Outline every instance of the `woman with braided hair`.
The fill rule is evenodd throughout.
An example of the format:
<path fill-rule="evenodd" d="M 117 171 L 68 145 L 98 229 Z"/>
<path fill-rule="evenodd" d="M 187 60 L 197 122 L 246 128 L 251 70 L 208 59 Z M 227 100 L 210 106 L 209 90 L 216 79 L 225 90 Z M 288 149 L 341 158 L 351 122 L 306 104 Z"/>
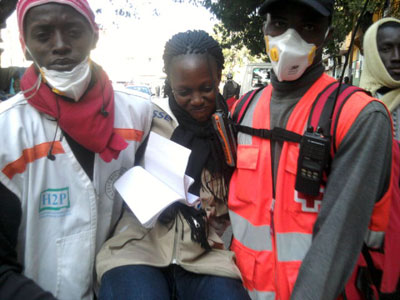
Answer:
<path fill-rule="evenodd" d="M 239 271 L 235 264 L 232 252 L 226 250 L 220 237 L 229 222 L 226 205 L 228 184 L 232 171 L 225 163 L 223 152 L 213 129 L 211 116 L 217 108 L 227 111 L 226 103 L 217 90 L 221 77 L 224 60 L 221 48 L 217 42 L 204 31 L 188 31 L 174 35 L 166 44 L 163 57 L 164 61 L 164 69 L 167 75 L 165 92 L 169 99 L 153 99 L 154 109 L 152 131 L 192 150 L 186 171 L 195 181 L 188 191 L 199 196 L 202 204 L 199 210 L 180 203 L 173 204 L 164 211 L 152 229 L 145 229 L 130 211 L 126 210 L 116 229 L 114 236 L 105 244 L 97 257 L 97 271 L 100 290 L 99 299 L 222 299 L 250 299 L 243 287 Z"/>

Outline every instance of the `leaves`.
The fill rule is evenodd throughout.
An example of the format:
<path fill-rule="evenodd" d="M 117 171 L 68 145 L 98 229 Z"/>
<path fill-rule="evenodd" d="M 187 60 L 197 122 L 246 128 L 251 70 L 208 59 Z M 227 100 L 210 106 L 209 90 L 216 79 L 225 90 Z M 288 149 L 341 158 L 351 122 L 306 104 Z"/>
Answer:
<path fill-rule="evenodd" d="M 258 14 L 258 9 L 264 1 L 262 0 L 222 0 L 218 1 L 212 0 L 187 0 L 185 1 L 198 5 L 202 5 L 208 9 L 220 20 L 225 28 L 225 32 L 221 41 L 222 45 L 226 47 L 234 45 L 239 48 L 245 46 L 249 49 L 252 55 L 261 56 L 265 50 L 263 37 L 261 31 L 263 19 Z M 327 46 L 326 53 L 335 56 L 339 54 L 341 46 L 347 35 L 351 32 L 355 25 L 364 4 L 365 0 L 337 0 L 335 3 L 335 13 L 332 22 L 332 26 L 334 29 L 333 38 Z M 386 8 L 387 15 L 400 16 L 400 1 L 373 0 L 369 2 L 367 13 L 362 20 L 361 27 L 361 31 L 365 31 L 372 22 L 372 18 L 373 14 L 378 12 L 382 15 Z M 389 1 L 392 5 L 389 10 L 385 5 Z M 177 2 L 184 2 L 185 0 L 175 0 Z"/>

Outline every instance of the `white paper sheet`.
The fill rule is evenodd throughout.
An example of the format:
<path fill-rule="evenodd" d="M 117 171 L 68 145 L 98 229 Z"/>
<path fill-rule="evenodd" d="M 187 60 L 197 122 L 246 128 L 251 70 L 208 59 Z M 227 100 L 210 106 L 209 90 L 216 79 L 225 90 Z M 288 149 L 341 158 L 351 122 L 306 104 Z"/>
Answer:
<path fill-rule="evenodd" d="M 160 213 L 167 207 L 176 201 L 180 201 L 188 205 L 193 206 L 197 205 L 199 200 L 198 196 L 193 195 L 188 192 L 189 187 L 194 181 L 190 176 L 184 175 L 190 154 L 190 150 L 163 137 L 151 131 L 144 157 L 144 167 L 138 166 L 130 169 L 119 179 L 115 182 L 115 187 L 142 225 L 146 227 L 153 227 Z"/>

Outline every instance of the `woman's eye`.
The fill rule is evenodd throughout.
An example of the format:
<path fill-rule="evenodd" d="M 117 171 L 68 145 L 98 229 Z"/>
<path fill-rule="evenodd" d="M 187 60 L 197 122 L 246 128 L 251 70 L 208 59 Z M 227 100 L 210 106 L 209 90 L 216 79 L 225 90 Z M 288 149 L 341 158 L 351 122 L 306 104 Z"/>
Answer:
<path fill-rule="evenodd" d="M 208 86 L 203 88 L 203 92 L 209 93 L 213 91 L 213 87 L 212 86 Z"/>
<path fill-rule="evenodd" d="M 174 94 L 176 94 L 181 97 L 186 97 L 190 95 L 191 91 L 189 90 L 178 90 L 174 92 L 176 93 Z"/>

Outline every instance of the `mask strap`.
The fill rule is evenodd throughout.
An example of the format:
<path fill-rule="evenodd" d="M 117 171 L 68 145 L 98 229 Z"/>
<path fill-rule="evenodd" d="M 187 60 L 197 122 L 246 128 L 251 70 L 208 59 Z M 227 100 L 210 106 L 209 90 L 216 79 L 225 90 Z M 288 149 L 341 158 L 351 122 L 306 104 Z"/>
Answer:
<path fill-rule="evenodd" d="M 34 96 L 36 94 L 40 87 L 42 79 L 43 79 L 41 72 L 39 72 L 39 75 L 37 80 L 34 85 L 26 90 L 21 90 L 21 91 L 23 94 L 28 93 L 35 89 L 35 91 L 25 99 L 28 100 Z M 34 58 L 31 52 L 27 46 L 26 45 L 26 49 L 29 54 L 31 57 L 34 63 L 39 69 L 40 70 L 39 64 L 37 62 Z"/>
<path fill-rule="evenodd" d="M 39 89 L 41 85 L 42 77 L 42 76 L 43 75 L 39 74 L 38 78 L 34 85 L 26 90 L 24 90 L 20 91 L 24 94 L 31 92 L 33 90 L 35 90 L 32 94 L 25 98 L 27 100 L 28 100 L 34 96 L 35 96 Z"/>

